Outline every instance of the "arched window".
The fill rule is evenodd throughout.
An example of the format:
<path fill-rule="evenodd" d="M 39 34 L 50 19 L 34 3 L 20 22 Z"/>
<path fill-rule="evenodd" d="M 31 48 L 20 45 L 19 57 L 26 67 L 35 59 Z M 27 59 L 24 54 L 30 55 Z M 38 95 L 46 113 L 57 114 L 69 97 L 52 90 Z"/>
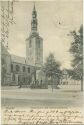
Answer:
<path fill-rule="evenodd" d="M 16 71 L 19 71 L 20 69 L 19 65 L 16 65 Z"/>
<path fill-rule="evenodd" d="M 40 48 L 40 41 L 38 41 L 38 48 Z"/>
<path fill-rule="evenodd" d="M 12 80 L 15 81 L 15 74 L 12 75 Z"/>
<path fill-rule="evenodd" d="M 11 64 L 11 72 L 13 72 L 13 64 Z"/>
<path fill-rule="evenodd" d="M 23 66 L 23 72 L 25 72 L 25 66 Z"/>
<path fill-rule="evenodd" d="M 18 76 L 18 82 L 20 82 L 20 76 Z"/>
<path fill-rule="evenodd" d="M 37 37 L 37 47 L 40 48 L 40 41 Z"/>
<path fill-rule="evenodd" d="M 28 67 L 28 73 L 30 73 L 30 67 Z"/>

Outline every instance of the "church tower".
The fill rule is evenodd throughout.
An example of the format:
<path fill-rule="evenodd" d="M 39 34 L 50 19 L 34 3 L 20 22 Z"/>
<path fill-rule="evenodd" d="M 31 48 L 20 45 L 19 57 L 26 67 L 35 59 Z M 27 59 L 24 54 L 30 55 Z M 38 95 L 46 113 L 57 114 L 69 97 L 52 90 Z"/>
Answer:
<path fill-rule="evenodd" d="M 35 5 L 35 3 L 34 6 L 32 13 L 31 28 L 31 32 L 29 36 L 26 40 L 26 60 L 27 64 L 34 66 L 41 67 L 43 63 L 43 39 L 39 36 L 38 29 L 37 13 L 36 11 Z"/>

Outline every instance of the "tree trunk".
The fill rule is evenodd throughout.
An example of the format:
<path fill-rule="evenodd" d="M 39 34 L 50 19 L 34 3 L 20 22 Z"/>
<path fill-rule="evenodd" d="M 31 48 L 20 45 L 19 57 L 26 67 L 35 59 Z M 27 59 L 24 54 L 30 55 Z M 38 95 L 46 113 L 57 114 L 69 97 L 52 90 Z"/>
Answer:
<path fill-rule="evenodd" d="M 81 78 L 81 91 L 83 91 L 83 78 Z"/>
<path fill-rule="evenodd" d="M 51 83 L 52 93 L 53 91 L 53 79 L 51 75 Z"/>

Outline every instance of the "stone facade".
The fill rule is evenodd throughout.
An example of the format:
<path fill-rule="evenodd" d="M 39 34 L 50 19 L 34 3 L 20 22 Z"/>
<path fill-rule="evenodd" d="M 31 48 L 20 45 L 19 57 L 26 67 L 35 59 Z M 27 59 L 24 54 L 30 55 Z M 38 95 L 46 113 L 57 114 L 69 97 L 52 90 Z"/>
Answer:
<path fill-rule="evenodd" d="M 2 43 L 1 46 L 1 84 L 4 84 L 2 85 L 6 84 L 10 84 L 11 80 L 11 71 L 10 67 L 11 63 L 11 56 L 7 50 L 7 47 L 6 49 Z"/>
<path fill-rule="evenodd" d="M 27 63 L 27 64 L 35 66 L 41 67 L 43 63 L 43 40 L 38 34 L 34 33 L 35 34 L 31 34 L 31 35 L 26 41 L 26 56 L 27 58 L 26 57 Z"/>
<path fill-rule="evenodd" d="M 30 84 L 31 80 L 31 75 L 35 75 L 34 74 L 35 67 L 27 65 L 24 58 L 20 57 L 17 57 L 19 58 L 19 63 L 16 59 L 15 61 L 15 57 L 13 61 L 13 59 L 11 59 L 11 77 L 12 85 L 15 85 L 13 84 L 18 85 L 21 81 L 22 83 L 23 84 Z M 24 62 L 22 62 L 24 63 L 20 62 L 20 58 L 21 58 L 22 61 L 22 58 Z"/>

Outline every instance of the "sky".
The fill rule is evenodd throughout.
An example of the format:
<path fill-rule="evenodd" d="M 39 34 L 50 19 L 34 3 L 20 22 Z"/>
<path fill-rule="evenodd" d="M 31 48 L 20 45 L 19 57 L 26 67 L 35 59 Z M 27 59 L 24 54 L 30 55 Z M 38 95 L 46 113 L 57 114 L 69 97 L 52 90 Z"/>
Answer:
<path fill-rule="evenodd" d="M 39 34 L 43 39 L 43 53 L 44 61 L 49 54 L 50 52 L 54 53 L 56 60 L 60 62 L 62 68 L 71 68 L 71 63 L 72 57 L 70 53 L 69 52 L 70 44 L 71 46 L 72 37 L 68 35 L 67 34 L 71 33 L 69 32 L 75 30 L 77 31 L 82 23 L 82 0 L 57 0 L 53 1 L 36 1 L 35 4 L 37 13 L 38 25 L 38 30 Z M 9 43 L 9 50 L 10 50 L 12 54 L 14 54 L 18 56 L 26 57 L 26 44 L 25 40 L 29 37 L 31 30 L 31 26 L 32 12 L 34 4 L 34 2 L 20 1 L 18 1 L 14 3 L 14 19 L 16 24 L 10 26 Z"/>

